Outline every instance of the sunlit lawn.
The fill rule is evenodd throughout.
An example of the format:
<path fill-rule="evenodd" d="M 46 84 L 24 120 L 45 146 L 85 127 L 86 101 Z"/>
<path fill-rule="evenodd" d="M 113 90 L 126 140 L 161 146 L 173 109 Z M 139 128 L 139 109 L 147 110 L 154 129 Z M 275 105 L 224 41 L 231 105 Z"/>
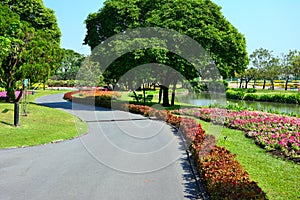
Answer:
<path fill-rule="evenodd" d="M 28 108 L 29 114 L 25 116 L 20 115 L 20 127 L 14 127 L 13 124 L 13 104 L 3 103 L 3 101 L 0 105 L 0 148 L 13 147 L 29 146 L 48 143 L 53 141 L 60 140 L 70 139 L 87 132 L 87 125 L 79 119 L 70 114 L 63 111 L 34 104 L 30 103 L 28 104 Z M 35 98 L 50 94 L 61 93 L 63 91 L 47 90 L 45 91 L 37 91 L 35 95 L 30 95 L 29 98 L 31 102 Z"/>

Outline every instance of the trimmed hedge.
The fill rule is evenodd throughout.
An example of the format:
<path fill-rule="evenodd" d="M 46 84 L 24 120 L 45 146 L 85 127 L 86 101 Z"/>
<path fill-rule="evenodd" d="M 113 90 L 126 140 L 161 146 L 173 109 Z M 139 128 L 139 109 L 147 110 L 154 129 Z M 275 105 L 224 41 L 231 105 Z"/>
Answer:
<path fill-rule="evenodd" d="M 300 94 L 264 94 L 248 93 L 244 91 L 240 90 L 235 90 L 229 89 L 231 90 L 226 91 L 226 98 L 230 99 L 239 100 L 257 101 L 268 102 L 284 103 L 293 104 L 300 104 Z"/>
<path fill-rule="evenodd" d="M 245 96 L 245 92 L 243 91 L 237 91 L 231 90 L 227 90 L 226 93 L 226 98 L 231 99 L 239 100 L 243 100 L 244 96 Z"/>

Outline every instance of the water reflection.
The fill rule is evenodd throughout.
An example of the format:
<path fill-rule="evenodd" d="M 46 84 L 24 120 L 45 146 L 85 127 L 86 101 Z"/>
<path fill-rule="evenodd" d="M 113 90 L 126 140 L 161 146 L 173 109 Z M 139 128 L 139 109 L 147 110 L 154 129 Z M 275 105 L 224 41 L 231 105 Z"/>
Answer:
<path fill-rule="evenodd" d="M 269 111 L 270 110 L 279 112 L 284 113 L 294 113 L 299 115 L 300 113 L 300 106 L 295 104 L 287 104 L 281 103 L 265 102 L 247 101 L 231 100 L 227 100 L 227 104 L 236 104 L 236 105 L 254 109 L 257 110 Z M 211 104 L 217 103 L 217 100 L 212 98 L 210 94 L 207 94 L 203 93 L 196 96 L 192 96 L 190 97 L 184 96 L 178 97 L 179 102 L 189 103 L 198 106 L 207 106 Z"/>

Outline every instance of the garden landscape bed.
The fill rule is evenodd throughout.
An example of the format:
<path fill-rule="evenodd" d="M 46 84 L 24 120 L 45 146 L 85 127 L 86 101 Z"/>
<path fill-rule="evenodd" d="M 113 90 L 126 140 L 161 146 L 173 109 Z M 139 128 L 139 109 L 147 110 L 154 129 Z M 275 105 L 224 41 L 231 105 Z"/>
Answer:
<path fill-rule="evenodd" d="M 173 112 L 176 114 L 191 116 L 200 119 L 218 124 L 223 124 L 227 127 L 244 131 L 246 136 L 253 138 L 258 145 L 277 156 L 289 159 L 299 164 L 300 158 L 300 119 L 296 117 L 285 116 L 285 115 L 274 114 L 258 111 L 234 111 L 217 108 L 195 108 L 191 109 L 184 109 Z"/>
<path fill-rule="evenodd" d="M 215 137 L 211 135 L 206 135 L 204 130 L 202 128 L 201 124 L 197 123 L 196 120 L 186 117 L 180 117 L 176 116 L 169 111 L 163 110 L 157 110 L 148 106 L 128 104 L 121 104 L 119 109 L 142 115 L 149 117 L 154 117 L 160 120 L 165 121 L 180 129 L 180 131 L 186 141 L 191 144 L 189 148 L 195 161 L 199 173 L 202 181 L 209 194 L 212 199 L 267 199 L 266 195 L 258 185 L 257 183 L 251 180 L 249 174 L 244 170 L 242 166 L 236 159 L 236 155 L 233 154 L 224 147 L 217 146 Z M 81 95 L 79 91 L 75 92 L 69 92 L 64 95 L 64 99 L 72 100 L 73 96 L 80 95 L 83 99 L 90 98 L 94 99 L 97 105 L 101 105 L 102 96 L 105 96 L 105 102 L 110 100 L 116 95 L 112 92 L 108 92 L 99 94 L 98 92 L 90 92 L 87 96 L 85 92 Z M 105 107 L 110 106 L 106 103 L 103 103 Z"/>

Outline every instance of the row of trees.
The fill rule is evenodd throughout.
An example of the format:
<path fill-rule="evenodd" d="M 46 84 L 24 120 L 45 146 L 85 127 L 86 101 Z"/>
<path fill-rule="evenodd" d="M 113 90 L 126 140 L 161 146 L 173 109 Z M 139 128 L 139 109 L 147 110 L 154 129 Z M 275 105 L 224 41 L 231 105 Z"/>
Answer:
<path fill-rule="evenodd" d="M 283 53 L 279 56 L 274 56 L 273 52 L 269 50 L 263 48 L 259 48 L 254 51 L 249 57 L 251 62 L 251 67 L 239 74 L 236 74 L 236 77 L 240 78 L 240 87 L 242 86 L 242 82 L 245 81 L 245 88 L 247 88 L 249 82 L 253 80 L 255 86 L 256 80 L 264 80 L 263 89 L 265 89 L 266 83 L 267 80 L 271 82 L 271 89 L 274 89 L 274 80 L 278 79 L 285 80 L 285 90 L 289 89 L 288 88 L 288 84 L 292 79 L 300 76 L 300 51 L 295 50 L 291 50 L 287 53 Z"/>

